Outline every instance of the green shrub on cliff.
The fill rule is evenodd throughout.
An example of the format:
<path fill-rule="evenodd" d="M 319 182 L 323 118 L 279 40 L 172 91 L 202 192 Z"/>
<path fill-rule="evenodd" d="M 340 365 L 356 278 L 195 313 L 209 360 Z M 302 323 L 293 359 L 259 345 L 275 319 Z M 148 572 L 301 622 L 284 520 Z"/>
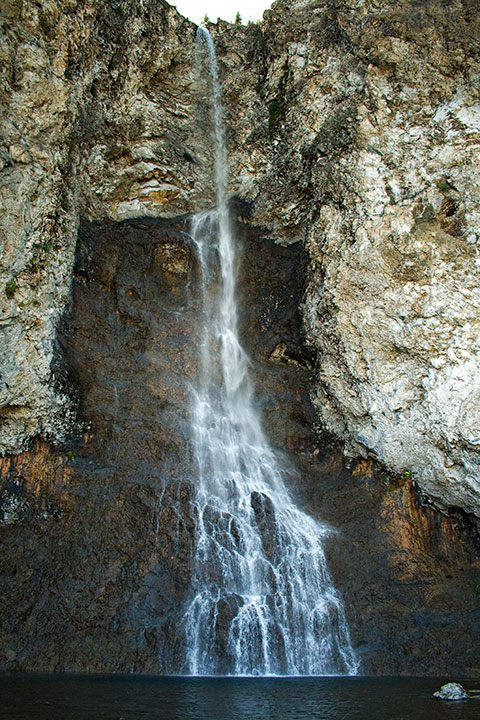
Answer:
<path fill-rule="evenodd" d="M 7 298 L 12 299 L 14 295 L 17 288 L 17 282 L 15 278 L 11 278 L 5 285 L 5 293 L 7 297 Z"/>

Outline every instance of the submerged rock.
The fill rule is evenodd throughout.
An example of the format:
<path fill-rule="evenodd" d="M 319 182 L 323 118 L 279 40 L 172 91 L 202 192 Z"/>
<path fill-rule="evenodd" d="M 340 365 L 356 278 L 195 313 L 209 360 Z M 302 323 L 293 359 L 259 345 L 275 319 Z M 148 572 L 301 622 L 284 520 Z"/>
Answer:
<path fill-rule="evenodd" d="M 467 699 L 468 695 L 464 688 L 460 684 L 456 683 L 447 683 L 442 686 L 440 690 L 434 693 L 434 697 L 444 700 L 451 700 L 451 701 Z"/>

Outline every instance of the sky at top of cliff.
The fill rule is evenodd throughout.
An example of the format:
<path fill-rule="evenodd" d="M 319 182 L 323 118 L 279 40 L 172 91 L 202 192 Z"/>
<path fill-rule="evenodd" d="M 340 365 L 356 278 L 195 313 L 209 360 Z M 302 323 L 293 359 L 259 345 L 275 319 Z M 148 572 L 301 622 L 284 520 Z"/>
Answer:
<path fill-rule="evenodd" d="M 238 11 L 244 23 L 261 19 L 264 11 L 272 5 L 271 0 L 234 0 L 194 0 L 170 0 L 170 3 L 175 6 L 179 12 L 187 17 L 194 22 L 201 23 L 206 14 L 213 23 L 219 18 L 233 23 Z"/>

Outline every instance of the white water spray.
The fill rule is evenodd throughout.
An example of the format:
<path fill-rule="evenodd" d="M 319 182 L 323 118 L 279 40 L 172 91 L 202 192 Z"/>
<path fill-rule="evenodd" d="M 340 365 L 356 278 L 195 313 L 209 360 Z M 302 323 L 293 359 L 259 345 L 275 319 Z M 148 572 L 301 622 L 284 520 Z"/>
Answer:
<path fill-rule="evenodd" d="M 221 89 L 213 42 L 207 30 L 199 28 L 197 42 L 208 54 L 211 78 L 217 209 L 193 217 L 190 235 L 198 248 L 202 277 L 204 324 L 199 377 L 192 408 L 192 436 L 198 471 L 193 510 L 196 530 L 194 566 L 190 598 L 185 617 L 186 648 L 185 673 L 196 675 L 305 675 L 355 673 L 358 666 L 350 642 L 342 604 L 330 578 L 322 544 L 329 530 L 295 507 L 285 487 L 277 459 L 264 436 L 253 400 L 253 389 L 248 370 L 249 362 L 239 340 L 237 326 L 235 241 L 231 231 L 227 201 L 227 160 L 220 98 Z"/>

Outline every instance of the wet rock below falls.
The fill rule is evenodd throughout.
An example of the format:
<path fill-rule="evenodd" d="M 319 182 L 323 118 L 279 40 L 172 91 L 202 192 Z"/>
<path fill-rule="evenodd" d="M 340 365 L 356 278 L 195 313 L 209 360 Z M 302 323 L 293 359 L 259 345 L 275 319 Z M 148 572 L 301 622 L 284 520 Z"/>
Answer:
<path fill-rule="evenodd" d="M 138 220 L 115 224 L 81 224 L 77 250 L 72 307 L 60 334 L 55 375 L 76 388 L 79 408 L 79 432 L 60 448 L 37 440 L 27 452 L 1 459 L 0 523 L 2 592 L 0 596 L 0 668 L 11 670 L 62 671 L 181 672 L 183 655 L 182 612 L 191 577 L 192 535 L 191 496 L 195 473 L 188 432 L 189 387 L 197 372 L 199 307 L 197 260 L 183 221 Z M 250 355 L 266 431 L 287 470 L 287 483 L 303 510 L 338 527 L 327 545 L 331 573 L 344 598 L 353 641 L 362 662 L 361 672 L 379 674 L 473 674 L 479 670 L 473 639 L 480 636 L 478 541 L 460 515 L 448 518 L 423 505 L 409 479 L 388 477 L 364 459 L 346 468 L 339 449 L 313 433 L 314 418 L 309 399 L 310 378 L 309 359 L 303 348 L 298 307 L 305 281 L 297 245 L 281 248 L 247 227 L 242 234 L 242 264 L 239 277 L 244 309 L 241 318 L 242 337 Z M 271 511 L 259 495 L 251 498 L 267 553 L 276 552 Z M 239 599 L 233 596 L 224 599 L 218 621 L 225 626 Z"/>

